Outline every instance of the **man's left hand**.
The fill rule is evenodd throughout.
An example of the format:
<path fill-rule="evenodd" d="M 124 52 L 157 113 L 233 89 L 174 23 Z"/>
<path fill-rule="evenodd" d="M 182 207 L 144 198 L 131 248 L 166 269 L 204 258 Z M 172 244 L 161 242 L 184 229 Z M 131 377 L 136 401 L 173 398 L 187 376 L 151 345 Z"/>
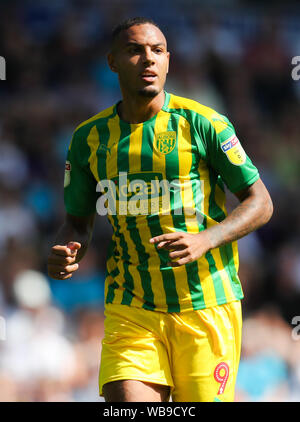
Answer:
<path fill-rule="evenodd" d="M 158 249 L 163 249 L 170 250 L 169 255 L 170 259 L 169 266 L 176 267 L 190 263 L 198 259 L 207 252 L 210 248 L 210 240 L 205 229 L 203 232 L 197 233 L 178 232 L 162 234 L 163 235 L 156 236 L 150 239 L 150 243 L 156 244 Z"/>

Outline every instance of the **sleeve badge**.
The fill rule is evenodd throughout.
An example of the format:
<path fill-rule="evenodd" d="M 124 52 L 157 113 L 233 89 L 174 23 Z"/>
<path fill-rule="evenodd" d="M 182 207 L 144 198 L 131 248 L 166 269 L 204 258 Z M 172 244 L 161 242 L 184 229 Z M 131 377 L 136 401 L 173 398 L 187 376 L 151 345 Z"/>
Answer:
<path fill-rule="evenodd" d="M 236 135 L 233 135 L 225 141 L 221 143 L 221 146 L 222 150 L 226 155 L 229 161 L 233 164 L 239 166 L 245 163 L 246 161 L 246 154 Z"/>
<path fill-rule="evenodd" d="M 71 163 L 68 161 L 66 161 L 65 165 L 64 182 L 64 188 L 65 188 L 70 184 L 71 178 Z"/>

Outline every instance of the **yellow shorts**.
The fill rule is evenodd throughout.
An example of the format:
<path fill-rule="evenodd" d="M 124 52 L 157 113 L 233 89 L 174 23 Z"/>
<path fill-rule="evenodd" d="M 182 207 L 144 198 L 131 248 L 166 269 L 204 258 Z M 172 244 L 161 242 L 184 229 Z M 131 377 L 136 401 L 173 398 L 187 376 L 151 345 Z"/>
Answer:
<path fill-rule="evenodd" d="M 99 391 L 102 396 L 102 388 L 105 383 L 120 380 L 137 380 L 170 386 L 173 402 L 194 402 L 233 401 L 236 377 L 240 358 L 242 318 L 240 301 L 234 301 L 230 303 L 196 311 L 177 313 L 164 313 L 135 308 L 124 305 L 107 304 L 105 312 L 105 334 L 102 344 L 101 360 L 99 378 Z"/>

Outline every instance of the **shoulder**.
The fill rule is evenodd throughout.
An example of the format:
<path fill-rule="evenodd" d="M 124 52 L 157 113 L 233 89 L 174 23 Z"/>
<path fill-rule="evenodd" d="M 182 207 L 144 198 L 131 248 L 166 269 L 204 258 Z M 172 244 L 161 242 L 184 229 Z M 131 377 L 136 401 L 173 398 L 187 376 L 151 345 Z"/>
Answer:
<path fill-rule="evenodd" d="M 230 123 L 227 117 L 218 112 L 214 109 L 191 99 L 170 94 L 170 99 L 167 108 L 169 112 L 176 112 L 186 116 L 190 115 L 201 126 L 213 126 L 217 133 L 218 133 L 227 128 Z"/>
<path fill-rule="evenodd" d="M 96 125 L 98 126 L 102 122 L 106 125 L 109 118 L 114 115 L 115 109 L 114 105 L 100 112 L 88 119 L 84 121 L 75 128 L 71 141 L 69 145 L 69 149 L 80 149 L 85 148 L 87 143 L 87 139 L 90 133 L 92 128 Z"/>
<path fill-rule="evenodd" d="M 90 118 L 86 120 L 81 123 L 75 128 L 74 133 L 75 134 L 82 132 L 83 132 L 87 129 L 89 129 L 96 124 L 97 124 L 102 121 L 105 122 L 114 114 L 115 105 L 112 106 L 103 110 Z"/>

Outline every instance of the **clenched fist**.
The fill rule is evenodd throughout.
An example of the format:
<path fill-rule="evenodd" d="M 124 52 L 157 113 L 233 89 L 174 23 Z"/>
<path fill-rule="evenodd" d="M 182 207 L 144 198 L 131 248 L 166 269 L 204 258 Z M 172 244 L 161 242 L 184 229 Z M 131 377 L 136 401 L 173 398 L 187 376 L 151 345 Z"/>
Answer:
<path fill-rule="evenodd" d="M 66 245 L 56 245 L 51 248 L 50 254 L 48 258 L 48 274 L 51 278 L 55 279 L 64 280 L 71 278 L 74 272 L 79 268 L 79 264 L 76 261 L 77 253 L 81 246 L 80 242 L 70 242 Z"/>

